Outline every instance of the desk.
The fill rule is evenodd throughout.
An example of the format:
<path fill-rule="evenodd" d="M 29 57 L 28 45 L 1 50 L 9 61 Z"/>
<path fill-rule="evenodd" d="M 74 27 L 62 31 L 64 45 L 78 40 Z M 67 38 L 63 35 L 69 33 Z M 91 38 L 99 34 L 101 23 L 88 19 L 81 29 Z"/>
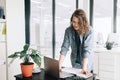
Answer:
<path fill-rule="evenodd" d="M 76 76 L 70 77 L 63 79 L 57 79 L 46 74 L 45 75 L 45 71 L 42 69 L 40 73 L 33 73 L 32 77 L 30 77 L 26 78 L 21 75 L 22 74 L 15 75 L 16 80 L 96 80 L 94 79 L 96 75 L 94 75 L 90 77 L 87 79 L 81 78 Z"/>

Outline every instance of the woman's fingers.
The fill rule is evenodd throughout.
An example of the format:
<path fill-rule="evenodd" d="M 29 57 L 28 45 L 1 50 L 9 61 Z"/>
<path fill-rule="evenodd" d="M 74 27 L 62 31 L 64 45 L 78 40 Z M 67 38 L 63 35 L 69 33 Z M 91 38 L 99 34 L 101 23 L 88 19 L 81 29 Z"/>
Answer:
<path fill-rule="evenodd" d="M 92 76 L 92 73 L 89 71 L 82 70 L 81 73 L 86 75 L 87 76 Z"/>
<path fill-rule="evenodd" d="M 87 76 L 92 76 L 92 73 L 88 71 L 86 73 Z"/>
<path fill-rule="evenodd" d="M 59 69 L 59 72 L 62 72 L 62 69 Z"/>

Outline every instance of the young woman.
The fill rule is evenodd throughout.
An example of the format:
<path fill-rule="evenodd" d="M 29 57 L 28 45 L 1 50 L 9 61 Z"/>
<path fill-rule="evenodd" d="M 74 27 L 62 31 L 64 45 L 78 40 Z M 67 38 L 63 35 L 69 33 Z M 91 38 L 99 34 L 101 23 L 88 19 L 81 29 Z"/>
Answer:
<path fill-rule="evenodd" d="M 82 69 L 82 73 L 85 73 L 86 75 L 90 75 L 92 70 L 93 70 L 93 32 L 92 27 L 89 26 L 88 21 L 86 15 L 86 14 L 82 9 L 78 9 L 76 10 L 75 10 L 71 17 L 71 23 L 69 27 L 65 30 L 65 33 L 63 43 L 61 47 L 61 49 L 59 59 L 59 63 L 60 69 L 61 71 L 61 66 L 65 56 L 66 56 L 67 52 L 69 49 L 70 46 L 71 48 L 71 61 L 72 67 L 77 68 L 78 68 Z"/>

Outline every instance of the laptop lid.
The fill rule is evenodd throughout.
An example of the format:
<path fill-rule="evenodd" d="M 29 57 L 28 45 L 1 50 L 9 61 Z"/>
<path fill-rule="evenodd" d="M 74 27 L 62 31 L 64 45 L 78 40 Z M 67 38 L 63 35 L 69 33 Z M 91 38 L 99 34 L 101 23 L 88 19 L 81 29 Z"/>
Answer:
<path fill-rule="evenodd" d="M 44 56 L 44 65 L 45 73 L 47 73 L 47 74 L 56 78 L 64 78 L 73 76 L 73 74 L 64 72 L 62 71 L 63 72 L 59 72 L 59 61 L 48 57 Z"/>
<path fill-rule="evenodd" d="M 59 78 L 59 64 L 58 60 L 57 60 L 44 56 L 44 65 L 45 73 L 46 73 L 51 76 L 58 78 Z"/>

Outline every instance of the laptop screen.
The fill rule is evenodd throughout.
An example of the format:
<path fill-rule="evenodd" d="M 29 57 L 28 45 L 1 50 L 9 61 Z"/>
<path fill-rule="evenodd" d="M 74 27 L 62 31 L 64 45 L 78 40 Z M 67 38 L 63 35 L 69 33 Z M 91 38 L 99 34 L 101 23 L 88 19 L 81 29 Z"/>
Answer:
<path fill-rule="evenodd" d="M 73 74 L 62 71 L 63 72 L 59 72 L 59 61 L 48 57 L 44 57 L 44 63 L 45 73 L 47 73 L 47 74 L 56 78 L 64 78 L 73 76 Z"/>
<path fill-rule="evenodd" d="M 59 78 L 59 61 L 48 57 L 44 56 L 44 65 L 45 73 L 46 73 L 51 76 L 58 78 Z"/>

